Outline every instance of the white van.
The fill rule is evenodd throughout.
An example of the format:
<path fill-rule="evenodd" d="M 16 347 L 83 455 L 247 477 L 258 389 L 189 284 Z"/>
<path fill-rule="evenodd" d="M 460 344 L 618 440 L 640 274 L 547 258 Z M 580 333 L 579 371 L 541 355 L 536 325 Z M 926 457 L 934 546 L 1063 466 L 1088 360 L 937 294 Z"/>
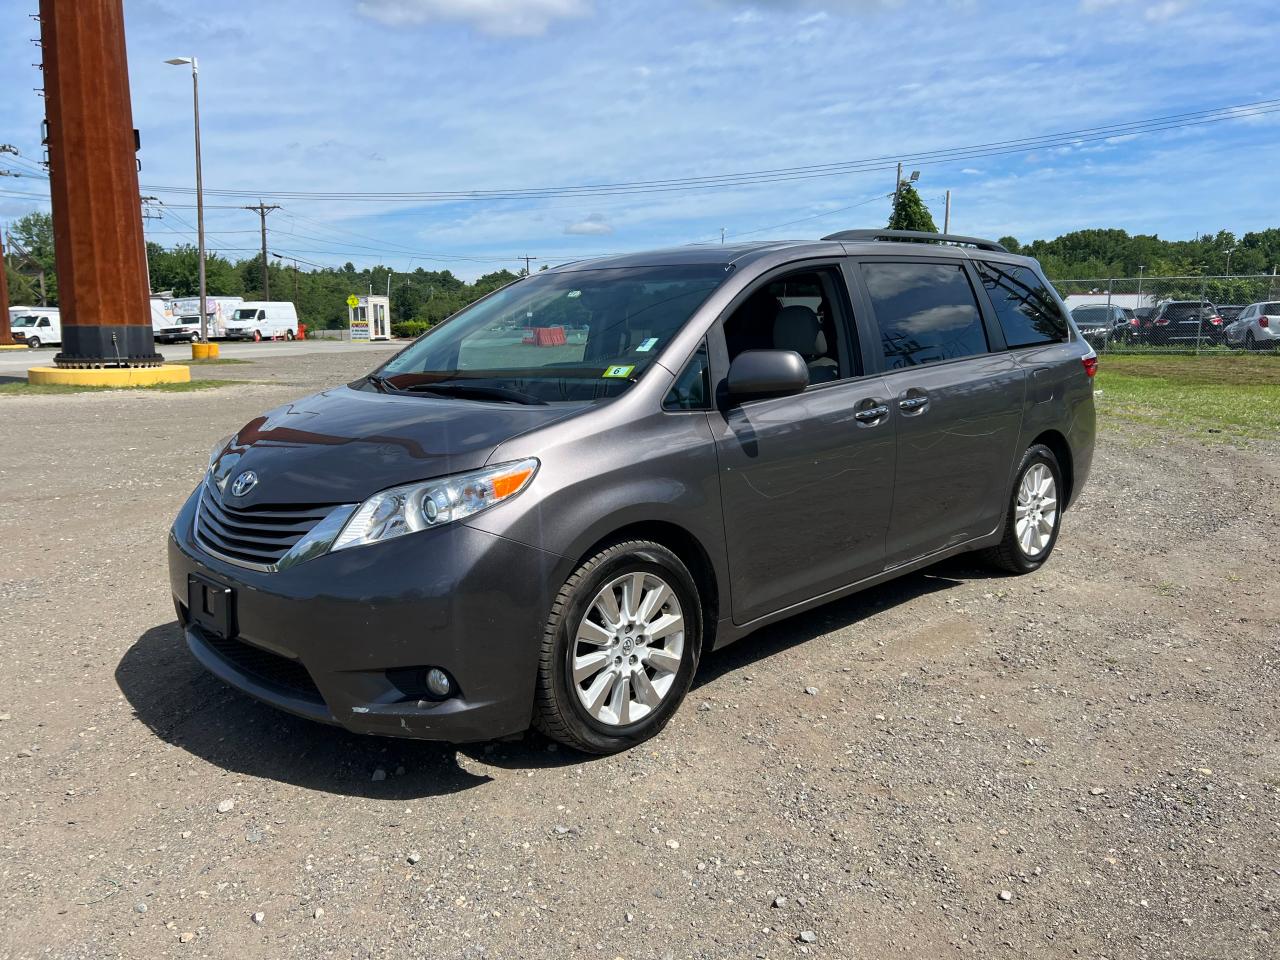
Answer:
<path fill-rule="evenodd" d="M 10 308 L 10 325 L 13 338 L 16 342 L 25 343 L 32 348 L 62 343 L 59 308 L 19 306 Z"/>
<path fill-rule="evenodd" d="M 294 340 L 298 332 L 298 319 L 295 306 L 292 302 L 274 301 L 245 301 L 231 313 L 225 324 L 225 336 L 229 339 L 247 339 L 256 341 L 274 339 Z"/>

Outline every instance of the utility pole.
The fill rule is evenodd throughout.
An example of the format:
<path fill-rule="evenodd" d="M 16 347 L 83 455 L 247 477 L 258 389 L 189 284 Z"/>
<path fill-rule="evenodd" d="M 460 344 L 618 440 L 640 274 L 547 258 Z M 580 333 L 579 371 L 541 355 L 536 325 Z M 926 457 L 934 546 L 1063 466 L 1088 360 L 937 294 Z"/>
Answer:
<path fill-rule="evenodd" d="M 720 230 L 720 242 L 723 246 L 725 242 L 725 232 L 726 232 L 723 226 Z"/>
<path fill-rule="evenodd" d="M 951 190 L 947 189 L 945 193 L 944 222 L 943 234 L 949 234 L 949 227 L 951 211 Z"/>
<path fill-rule="evenodd" d="M 261 230 L 261 250 L 263 270 L 263 299 L 270 302 L 268 255 L 266 218 L 269 213 L 281 208 L 277 205 L 265 205 L 261 200 L 258 205 L 243 207 L 245 209 L 259 214 Z"/>
<path fill-rule="evenodd" d="M 518 258 L 524 261 L 526 265 L 525 268 L 526 276 L 531 276 L 531 261 L 536 257 L 528 256 L 523 256 Z"/>
<path fill-rule="evenodd" d="M 893 207 L 891 211 L 891 217 L 896 213 L 897 209 L 900 192 L 900 188 L 902 183 L 903 166 L 902 162 L 898 162 L 896 170 L 895 189 L 893 193 Z"/>

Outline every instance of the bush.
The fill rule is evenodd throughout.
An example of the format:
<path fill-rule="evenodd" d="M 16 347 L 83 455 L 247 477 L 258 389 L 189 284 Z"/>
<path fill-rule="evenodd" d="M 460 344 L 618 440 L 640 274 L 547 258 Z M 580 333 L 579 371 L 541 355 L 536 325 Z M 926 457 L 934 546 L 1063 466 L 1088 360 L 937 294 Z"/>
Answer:
<path fill-rule="evenodd" d="M 391 327 L 392 335 L 397 338 L 412 339 L 422 335 L 433 325 L 429 322 L 420 320 L 393 322 Z"/>

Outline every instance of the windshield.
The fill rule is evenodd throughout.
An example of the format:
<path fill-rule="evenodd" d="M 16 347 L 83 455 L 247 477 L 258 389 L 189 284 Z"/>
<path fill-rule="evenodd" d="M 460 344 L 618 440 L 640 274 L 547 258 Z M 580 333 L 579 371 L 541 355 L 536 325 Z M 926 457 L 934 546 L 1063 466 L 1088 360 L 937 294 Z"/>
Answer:
<path fill-rule="evenodd" d="M 36 325 L 38 317 L 32 315 L 23 315 L 14 319 L 11 324 L 11 328 L 20 327 L 31 327 Z"/>
<path fill-rule="evenodd" d="M 724 264 L 615 268 L 543 273 L 515 283 L 464 310 L 414 343 L 377 372 L 393 387 L 426 392 L 434 388 L 476 398 L 486 389 L 499 399 L 502 390 L 541 402 L 586 401 L 616 396 L 642 375 L 665 345 L 728 274 Z"/>

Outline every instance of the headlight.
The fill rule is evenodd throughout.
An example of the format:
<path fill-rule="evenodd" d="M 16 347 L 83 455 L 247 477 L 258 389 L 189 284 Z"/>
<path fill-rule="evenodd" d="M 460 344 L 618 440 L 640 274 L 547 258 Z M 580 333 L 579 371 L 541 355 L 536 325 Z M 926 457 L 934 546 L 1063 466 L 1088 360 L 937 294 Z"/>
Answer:
<path fill-rule="evenodd" d="M 468 473 L 455 475 L 389 489 L 372 496 L 357 509 L 332 545 L 331 551 L 389 540 L 406 534 L 436 527 L 471 516 L 520 493 L 533 477 L 539 465 L 538 459 L 531 458 Z"/>

